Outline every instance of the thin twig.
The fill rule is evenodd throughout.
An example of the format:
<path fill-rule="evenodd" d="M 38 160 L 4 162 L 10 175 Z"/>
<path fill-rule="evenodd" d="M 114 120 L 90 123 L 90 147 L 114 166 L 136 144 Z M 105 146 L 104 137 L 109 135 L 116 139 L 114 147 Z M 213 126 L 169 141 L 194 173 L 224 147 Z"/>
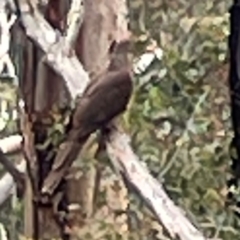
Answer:
<path fill-rule="evenodd" d="M 73 48 L 74 45 L 78 35 L 80 27 L 83 21 L 84 13 L 84 11 L 83 0 L 72 0 L 71 6 L 67 16 L 67 25 L 65 41 L 68 46 L 69 49 Z"/>

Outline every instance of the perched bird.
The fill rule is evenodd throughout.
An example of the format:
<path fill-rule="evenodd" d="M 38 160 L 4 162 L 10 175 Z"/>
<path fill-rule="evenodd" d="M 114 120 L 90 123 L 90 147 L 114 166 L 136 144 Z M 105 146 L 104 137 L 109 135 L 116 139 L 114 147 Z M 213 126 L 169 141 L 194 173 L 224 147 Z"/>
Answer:
<path fill-rule="evenodd" d="M 98 129 L 100 129 L 107 125 L 111 120 L 126 110 L 133 88 L 131 69 L 129 66 L 128 54 L 130 45 L 129 41 L 122 41 L 118 43 L 114 42 L 110 48 L 110 62 L 106 71 L 95 78 L 87 88 L 80 99 L 73 114 L 68 128 L 66 140 L 60 146 L 56 156 L 53 162 L 52 168 L 45 180 L 41 191 L 44 196 L 48 195 L 49 196 L 53 195 L 60 182 L 75 159 L 89 136 Z"/>

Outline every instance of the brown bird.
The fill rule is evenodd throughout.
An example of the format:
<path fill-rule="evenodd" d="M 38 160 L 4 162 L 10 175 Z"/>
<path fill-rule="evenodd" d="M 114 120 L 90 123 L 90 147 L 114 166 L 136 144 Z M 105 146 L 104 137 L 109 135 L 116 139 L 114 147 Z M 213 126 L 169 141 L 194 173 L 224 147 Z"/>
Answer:
<path fill-rule="evenodd" d="M 83 95 L 80 99 L 74 112 L 68 129 L 66 141 L 60 145 L 58 152 L 53 162 L 52 168 L 45 180 L 42 189 L 41 194 L 50 196 L 53 195 L 56 189 L 69 168 L 77 156 L 83 145 L 89 136 L 98 129 L 100 129 L 107 125 L 111 120 L 126 110 L 126 108 L 132 93 L 133 87 L 131 72 L 129 65 L 128 54 L 130 45 L 129 41 L 123 41 L 118 43 L 114 42 L 111 46 L 110 51 L 110 61 L 108 69 L 94 80 L 91 83 L 87 88 Z"/>

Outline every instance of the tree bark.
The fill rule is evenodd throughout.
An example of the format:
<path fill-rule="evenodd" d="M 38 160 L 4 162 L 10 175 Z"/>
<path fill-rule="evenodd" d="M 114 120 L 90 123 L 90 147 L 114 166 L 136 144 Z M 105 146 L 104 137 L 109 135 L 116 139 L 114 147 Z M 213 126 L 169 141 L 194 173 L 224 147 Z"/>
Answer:
<path fill-rule="evenodd" d="M 24 150 L 26 158 L 31 161 L 30 165 L 34 166 L 37 181 L 41 182 L 45 175 L 45 171 L 43 166 L 46 161 L 46 149 L 42 150 L 36 150 L 36 145 L 42 144 L 47 138 L 46 133 L 53 122 L 50 121 L 53 107 L 57 105 L 58 109 L 65 107 L 69 99 L 64 83 L 59 75 L 58 75 L 46 65 L 41 60 L 42 55 L 35 45 L 22 34 L 22 41 L 24 45 L 24 69 L 21 82 L 21 94 L 25 104 L 25 112 L 22 119 L 23 132 L 25 141 L 24 144 Z M 108 51 L 111 44 L 115 38 L 117 25 L 117 6 L 115 2 L 110 2 L 106 0 L 98 2 L 94 2 L 91 0 L 85 0 L 85 20 L 76 44 L 76 51 L 79 58 L 84 64 L 85 68 L 90 74 L 93 77 L 105 70 L 108 64 Z M 93 221 L 94 203 L 99 182 L 95 187 L 96 179 L 99 175 L 93 163 L 90 168 L 89 172 L 84 172 L 78 167 L 73 168 L 67 182 L 69 203 L 75 203 L 81 207 L 71 212 L 70 219 L 73 232 L 73 239 L 75 234 L 83 236 L 88 228 L 87 223 L 91 218 Z M 25 236 L 31 238 L 48 239 L 62 237 L 57 225 L 54 220 L 51 207 L 44 207 L 34 204 L 31 182 L 31 176 L 28 176 L 26 180 L 25 215 Z M 121 201 L 112 203 L 113 198 L 121 199 L 120 195 L 126 195 L 126 190 L 122 183 L 119 191 L 112 191 L 114 181 L 120 182 L 113 175 L 109 181 L 105 179 L 103 182 L 102 190 L 107 191 L 108 198 L 106 204 L 109 205 L 105 215 L 112 218 L 111 223 L 115 222 L 114 210 L 123 209 L 122 204 L 125 208 L 126 203 Z M 67 6 L 60 6 L 60 1 L 50 0 L 47 8 L 45 17 L 52 26 L 62 31 L 64 27 L 65 17 L 62 11 Z M 96 214 L 96 221 L 101 215 L 103 209 Z M 77 177 L 80 170 L 82 178 Z M 115 229 L 121 229 L 119 226 Z"/>
<path fill-rule="evenodd" d="M 46 157 L 48 152 L 53 150 L 50 148 L 46 149 L 36 150 L 36 146 L 44 143 L 47 139 L 47 131 L 51 128 L 53 108 L 57 107 L 56 114 L 60 114 L 60 108 L 65 107 L 69 100 L 65 85 L 61 78 L 42 61 L 42 52 L 30 41 L 22 34 L 22 42 L 24 45 L 24 53 L 23 57 L 24 67 L 23 74 L 20 82 L 21 94 L 25 104 L 25 111 L 22 117 L 22 130 L 24 137 L 24 152 L 26 157 L 31 164 L 35 169 L 34 175 L 37 175 L 38 186 L 40 184 L 46 174 L 47 169 Z M 59 228 L 54 220 L 51 207 L 40 206 L 33 201 L 35 196 L 32 191 L 31 180 L 31 176 L 28 175 L 26 180 L 25 209 L 25 214 L 24 224 L 25 228 L 24 233 L 26 237 L 36 239 L 47 239 L 58 238 L 61 236 Z M 59 22 L 55 19 L 56 15 L 60 13 L 60 6 L 59 1 L 53 1 L 51 0 L 48 5 L 45 18 L 56 28 L 59 27 Z"/>
<path fill-rule="evenodd" d="M 24 144 L 24 150 L 25 156 L 35 169 L 35 173 L 38 182 L 41 182 L 45 175 L 46 154 L 53 149 L 38 149 L 35 147 L 48 139 L 46 133 L 53 123 L 52 118 L 52 113 L 54 108 L 55 113 L 60 114 L 60 110 L 66 107 L 69 102 L 69 97 L 64 82 L 59 75 L 43 63 L 41 51 L 20 32 L 24 48 L 24 52 L 23 56 L 24 68 L 20 83 L 21 95 L 25 103 L 25 111 L 22 117 L 22 129 L 25 141 Z M 95 200 L 98 189 L 101 165 L 95 168 L 94 164 L 90 164 L 89 171 L 85 172 L 78 166 L 73 168 L 68 178 L 67 184 L 69 203 L 75 203 L 80 207 L 70 213 L 71 219 L 73 238 L 75 234 L 84 235 L 89 227 L 88 222 L 101 220 L 104 213 L 110 224 L 116 223 L 115 230 L 120 233 L 121 228 L 118 222 L 115 218 L 115 210 L 126 210 L 126 189 L 121 181 L 108 170 L 104 169 L 104 173 L 112 176 L 102 179 L 101 190 L 107 192 L 106 206 L 96 211 L 95 217 L 93 218 Z M 109 1 L 105 0 L 99 1 L 85 0 L 85 20 L 76 44 L 76 51 L 79 58 L 84 63 L 85 69 L 89 72 L 91 77 L 94 77 L 105 70 L 108 64 L 108 50 L 113 40 L 116 40 L 117 36 L 119 8 L 117 1 Z M 34 196 L 31 184 L 31 176 L 28 174 L 26 182 L 25 213 L 25 236 L 29 238 L 40 239 L 49 239 L 62 237 L 58 227 L 53 219 L 52 208 L 36 205 L 33 200 Z M 62 32 L 65 24 L 64 13 L 62 12 L 66 6 L 60 6 L 61 1 L 50 0 L 48 4 L 45 17 L 52 26 Z M 116 185 L 120 186 L 117 190 L 113 190 Z M 17 28 L 18 33 L 23 30 Z M 79 179 L 77 172 L 81 172 Z M 125 219 L 122 224 L 125 226 Z"/>

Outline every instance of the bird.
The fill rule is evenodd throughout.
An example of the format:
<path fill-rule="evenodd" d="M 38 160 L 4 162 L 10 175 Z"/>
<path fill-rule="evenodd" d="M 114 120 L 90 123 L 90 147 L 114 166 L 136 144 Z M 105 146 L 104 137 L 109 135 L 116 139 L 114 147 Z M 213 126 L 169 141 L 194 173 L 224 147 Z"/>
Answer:
<path fill-rule="evenodd" d="M 129 62 L 129 53 L 130 41 L 128 40 L 118 42 L 114 41 L 109 48 L 110 60 L 108 67 L 104 72 L 100 74 L 90 83 L 77 103 L 75 110 L 73 111 L 66 135 L 66 140 L 60 145 L 55 158 L 54 158 L 51 170 L 45 179 L 40 193 L 44 196 L 52 196 L 80 151 L 86 141 L 91 134 L 97 130 L 103 128 L 117 116 L 124 112 L 127 108 L 128 103 L 131 97 L 133 89 L 132 72 Z"/>

